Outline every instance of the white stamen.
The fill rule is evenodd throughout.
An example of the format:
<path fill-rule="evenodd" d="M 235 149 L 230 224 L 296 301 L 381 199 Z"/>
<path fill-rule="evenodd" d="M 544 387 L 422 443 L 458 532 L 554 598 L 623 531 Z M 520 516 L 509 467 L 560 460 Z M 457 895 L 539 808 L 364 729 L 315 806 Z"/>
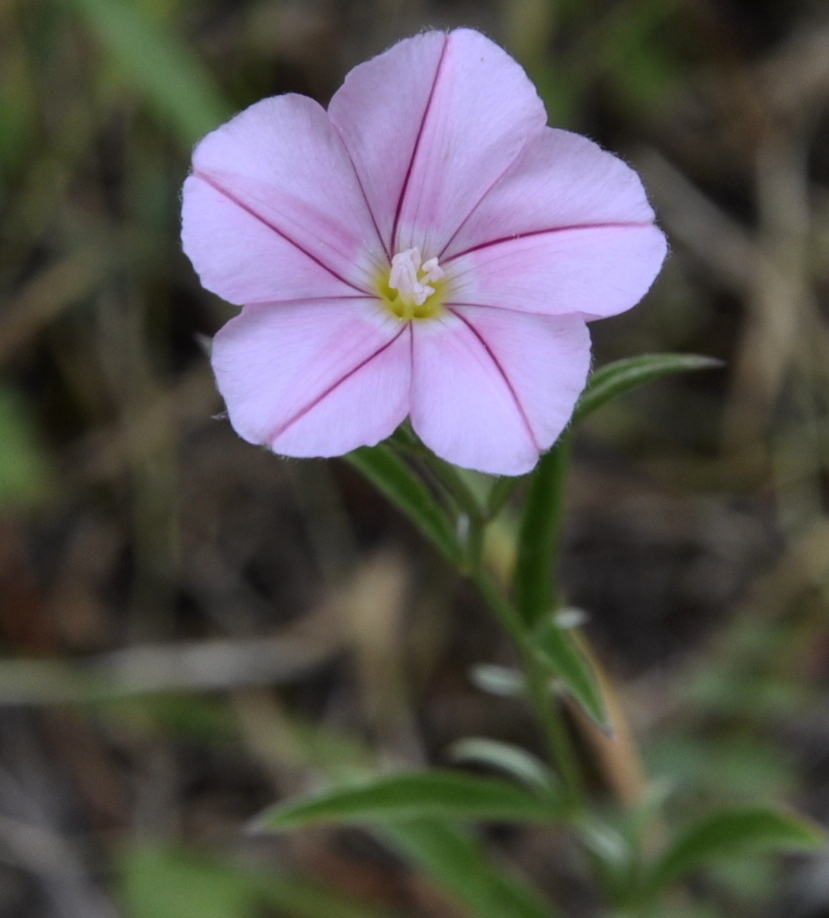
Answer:
<path fill-rule="evenodd" d="M 425 275 L 425 279 L 430 282 L 435 282 L 441 280 L 444 275 L 444 271 L 440 268 L 437 257 L 433 257 L 422 264 L 420 271 Z"/>
<path fill-rule="evenodd" d="M 423 263 L 419 248 L 415 247 L 398 253 L 393 256 L 389 280 L 389 287 L 398 291 L 401 300 L 405 305 L 421 306 L 436 290 L 428 283 L 439 281 L 445 274 L 439 266 L 437 258 L 432 258 Z"/>

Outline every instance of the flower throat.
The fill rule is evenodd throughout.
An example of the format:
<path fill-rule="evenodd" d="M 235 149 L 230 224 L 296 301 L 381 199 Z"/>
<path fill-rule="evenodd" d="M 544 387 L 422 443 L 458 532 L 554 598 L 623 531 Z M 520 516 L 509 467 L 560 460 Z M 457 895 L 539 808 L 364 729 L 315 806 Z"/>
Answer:
<path fill-rule="evenodd" d="M 393 257 L 388 278 L 383 280 L 380 285 L 380 292 L 385 305 L 395 316 L 404 321 L 433 318 L 443 310 L 440 280 L 444 279 L 444 272 L 434 257 L 423 262 L 419 248 L 414 247 L 398 253 Z"/>

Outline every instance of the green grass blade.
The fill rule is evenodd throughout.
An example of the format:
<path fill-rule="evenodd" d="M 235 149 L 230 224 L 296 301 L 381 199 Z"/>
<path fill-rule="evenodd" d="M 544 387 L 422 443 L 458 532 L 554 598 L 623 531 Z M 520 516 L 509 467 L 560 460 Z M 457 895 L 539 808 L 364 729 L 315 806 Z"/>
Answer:
<path fill-rule="evenodd" d="M 106 52 L 134 89 L 144 97 L 155 111 L 173 125 L 182 144 L 188 151 L 195 142 L 230 116 L 233 110 L 208 71 L 189 48 L 169 29 L 146 15 L 134 0 L 68 0 L 84 19 Z"/>

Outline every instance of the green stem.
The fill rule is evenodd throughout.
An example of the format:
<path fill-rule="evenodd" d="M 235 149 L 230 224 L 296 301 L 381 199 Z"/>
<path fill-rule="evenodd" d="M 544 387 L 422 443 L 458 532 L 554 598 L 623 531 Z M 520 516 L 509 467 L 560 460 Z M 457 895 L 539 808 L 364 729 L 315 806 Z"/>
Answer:
<path fill-rule="evenodd" d="M 557 764 L 574 809 L 581 809 L 585 801 L 585 788 L 578 758 L 570 735 L 562 717 L 560 708 L 551 695 L 549 675 L 545 669 L 539 665 L 531 655 L 533 651 L 526 651 L 524 655 L 524 670 L 527 683 L 527 694 L 534 707 L 545 737 L 552 760 Z"/>
<path fill-rule="evenodd" d="M 468 521 L 468 530 L 464 535 L 465 572 L 470 576 L 488 605 L 519 651 L 526 682 L 528 699 L 534 708 L 552 761 L 557 765 L 573 809 L 581 808 L 584 801 L 584 785 L 573 743 L 550 688 L 549 673 L 536 657 L 528 636 L 529 628 L 552 605 L 552 589 L 550 567 L 554 560 L 560 525 L 563 484 L 569 453 L 569 442 L 565 437 L 544 457 L 531 479 L 527 507 L 522 523 L 520 567 L 516 574 L 517 605 L 510 604 L 482 568 L 482 549 L 487 517 L 478 499 L 455 468 L 439 459 L 423 446 L 411 430 L 402 425 L 394 436 L 395 445 L 420 459 L 441 484 Z M 504 486 L 500 489 L 507 497 L 513 488 Z"/>
<path fill-rule="evenodd" d="M 526 496 L 519 537 L 519 548 L 514 579 L 515 605 L 525 625 L 531 628 L 555 608 L 557 591 L 554 585 L 554 570 L 561 529 L 564 485 L 570 454 L 570 436 L 567 432 L 541 460 L 531 478 Z"/>
<path fill-rule="evenodd" d="M 472 572 L 472 579 L 481 594 L 498 620 L 508 633 L 510 638 L 522 652 L 526 644 L 526 634 L 521 621 L 513 607 L 506 601 L 487 575 L 479 567 Z"/>
<path fill-rule="evenodd" d="M 472 578 L 481 594 L 518 649 L 525 677 L 528 697 L 535 710 L 552 760 L 558 767 L 573 807 L 579 809 L 583 805 L 585 792 L 577 756 L 566 727 L 551 695 L 548 672 L 536 659 L 524 625 L 513 606 L 507 602 L 483 571 L 479 569 L 472 572 Z"/>
<path fill-rule="evenodd" d="M 486 525 L 483 521 L 471 518 L 469 520 L 469 529 L 465 543 L 465 550 L 468 569 L 468 572 L 473 572 L 480 569 L 483 556 L 484 542 Z"/>

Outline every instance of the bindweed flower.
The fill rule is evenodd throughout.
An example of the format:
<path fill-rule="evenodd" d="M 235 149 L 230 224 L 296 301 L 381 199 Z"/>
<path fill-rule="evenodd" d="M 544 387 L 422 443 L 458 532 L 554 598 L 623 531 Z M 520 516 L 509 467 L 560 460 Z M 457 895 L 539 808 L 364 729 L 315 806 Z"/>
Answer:
<path fill-rule="evenodd" d="M 545 109 L 521 67 L 502 50 L 475 30 L 418 34 L 352 70 L 326 110 L 310 99 L 291 93 L 257 102 L 203 139 L 196 148 L 183 196 L 183 245 L 205 287 L 243 309 L 215 335 L 211 362 L 234 429 L 245 439 L 291 457 L 334 456 L 387 438 L 407 416 L 422 441 L 441 457 L 457 465 L 495 474 L 517 475 L 529 471 L 566 426 L 589 371 L 589 322 L 633 307 L 649 289 L 667 250 L 637 175 L 623 162 L 579 135 L 546 127 Z"/>

